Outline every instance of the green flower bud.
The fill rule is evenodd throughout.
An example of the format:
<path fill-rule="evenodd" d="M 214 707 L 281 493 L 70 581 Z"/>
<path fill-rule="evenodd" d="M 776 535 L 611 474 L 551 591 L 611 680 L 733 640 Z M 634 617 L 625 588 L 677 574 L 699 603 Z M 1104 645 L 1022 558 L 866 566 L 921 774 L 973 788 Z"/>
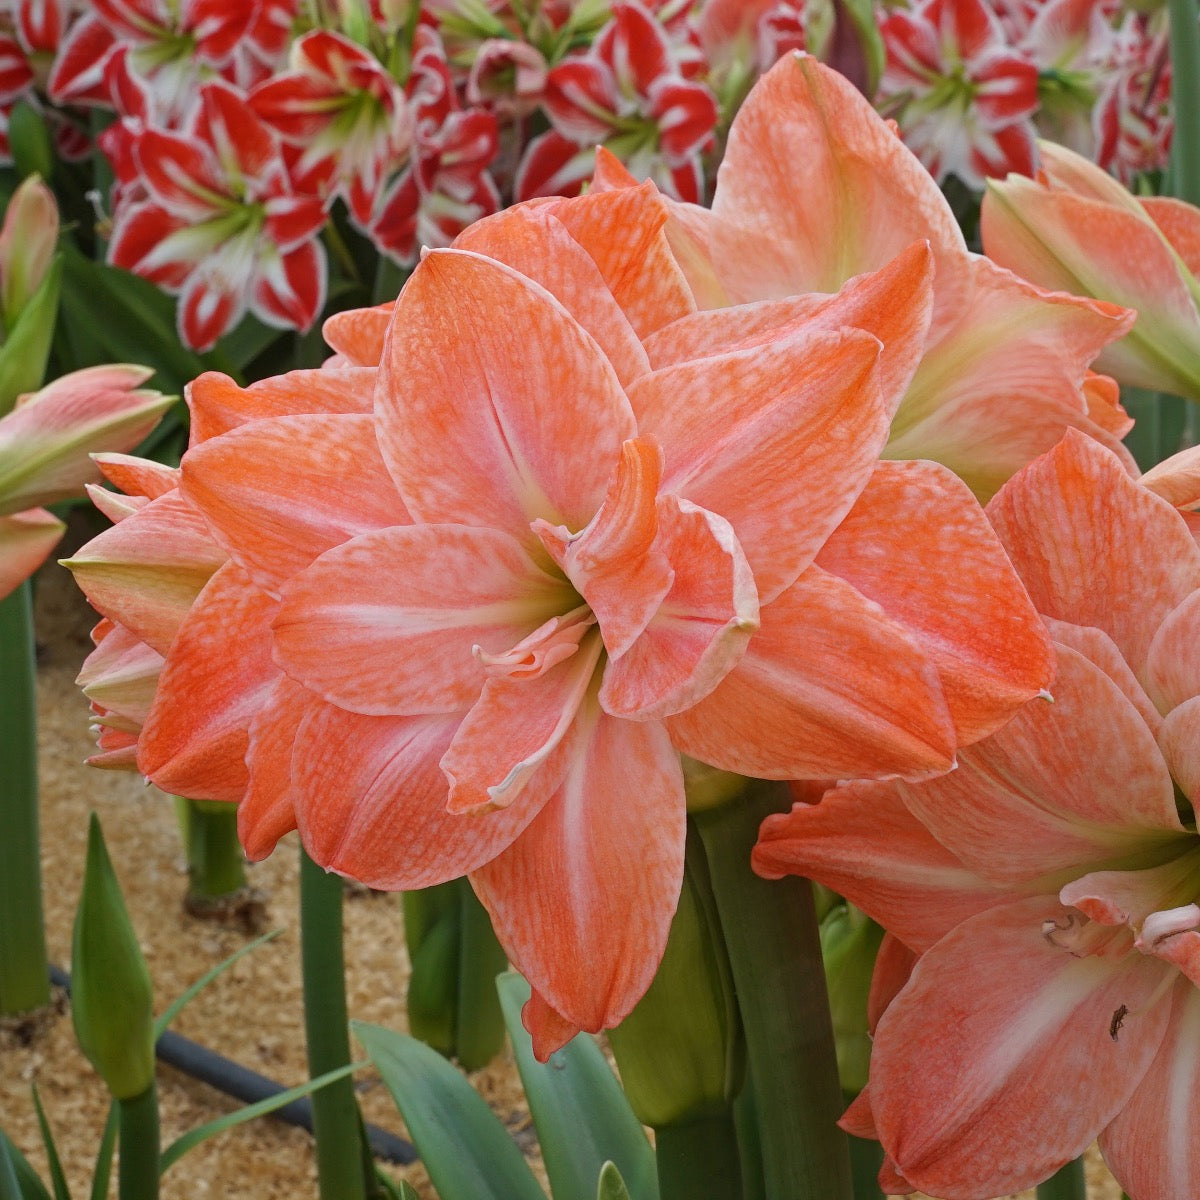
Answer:
<path fill-rule="evenodd" d="M 832 910 L 821 924 L 820 935 L 836 1044 L 839 1075 L 843 1091 L 852 1095 L 861 1091 L 867 1082 L 871 1043 L 868 1028 L 868 997 L 876 958 L 884 933 L 882 928 L 853 906 L 845 905 Z"/>
<path fill-rule="evenodd" d="M 154 1081 L 153 999 L 150 975 L 135 934 L 103 838 L 98 818 L 91 814 L 84 881 L 74 927 L 72 955 L 72 1016 L 78 1042 L 116 1100 L 128 1100 L 144 1094 Z"/>

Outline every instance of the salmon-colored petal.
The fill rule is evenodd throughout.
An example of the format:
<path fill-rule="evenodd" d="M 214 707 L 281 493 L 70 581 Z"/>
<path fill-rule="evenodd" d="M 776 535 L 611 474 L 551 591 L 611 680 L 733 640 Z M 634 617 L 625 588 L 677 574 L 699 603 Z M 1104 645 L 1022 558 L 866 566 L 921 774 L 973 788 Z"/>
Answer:
<path fill-rule="evenodd" d="M 610 655 L 599 696 L 601 706 L 609 714 L 643 720 L 660 718 L 687 708 L 710 693 L 743 656 L 759 621 L 759 604 L 753 576 L 730 525 L 723 519 L 673 495 L 661 497 L 658 505 L 660 545 L 673 570 L 670 588 L 641 634 L 621 656 Z"/>
<path fill-rule="evenodd" d="M 322 327 L 322 335 L 331 348 L 351 363 L 365 367 L 376 367 L 381 363 L 384 340 L 395 306 L 395 300 L 390 300 L 372 308 L 356 309 L 334 314 L 327 319 Z"/>
<path fill-rule="evenodd" d="M 636 435 L 632 411 L 610 363 L 580 324 L 545 290 L 499 262 L 462 251 L 431 251 L 417 268 L 401 296 L 387 342 L 377 397 L 379 438 L 384 457 L 414 517 L 422 521 L 452 521 L 497 527 L 534 545 L 529 523 L 538 518 L 576 530 L 587 524 L 603 500 L 623 442 Z"/>
<path fill-rule="evenodd" d="M 910 978 L 918 956 L 898 938 L 886 931 L 877 953 L 868 996 L 868 1028 L 872 1035 L 886 1009 L 907 983 Z"/>
<path fill-rule="evenodd" d="M 1092 871 L 1061 888 L 1059 901 L 1084 913 L 1091 921 L 1111 926 L 1129 926 L 1139 931 L 1146 918 L 1159 911 L 1190 884 L 1195 867 L 1185 852 L 1157 866 L 1133 870 Z M 1179 844 L 1183 849 L 1190 840 L 1180 837 Z"/>
<path fill-rule="evenodd" d="M 915 952 L 922 953 L 962 920 L 999 902 L 1014 898 L 1014 893 L 984 879 L 943 846 L 905 806 L 900 789 L 895 784 L 865 782 L 842 786 L 827 793 L 818 804 L 795 804 L 790 812 L 771 815 L 764 822 L 751 858 L 754 870 L 768 879 L 798 873 L 828 886 L 879 922 Z"/>
<path fill-rule="evenodd" d="M 1047 289 L 1097 297 L 1138 311 L 1138 319 L 1131 332 L 1097 359 L 1095 368 L 1131 385 L 1195 395 L 1200 387 L 1200 358 L 1195 350 L 1200 332 L 1200 312 L 1175 254 L 1153 221 L 1138 209 L 1052 188 L 1012 175 L 1002 184 L 991 184 L 983 202 L 981 228 L 985 250 L 991 259 Z"/>
<path fill-rule="evenodd" d="M 1200 1134 L 1195 1117 L 1200 1101 L 1200 991 L 1186 979 L 1180 979 L 1171 992 L 1169 1025 L 1157 1053 L 1129 1100 L 1100 1136 L 1100 1147 L 1109 1166 L 1131 1200 L 1188 1200 L 1200 1194 Z"/>
<path fill-rule="evenodd" d="M 884 346 L 880 359 L 881 387 L 886 395 L 902 395 L 911 381 L 923 353 L 932 307 L 932 257 L 926 241 L 909 247 L 881 269 L 849 280 L 834 296 L 811 293 L 699 312 L 675 321 L 647 339 L 646 348 L 655 369 L 691 359 L 766 344 L 796 326 L 833 331 L 846 327 L 860 328 L 878 338 Z"/>
<path fill-rule="evenodd" d="M 973 743 L 1001 726 L 1019 706 L 1050 685 L 1054 670 L 1054 654 L 1048 635 L 987 520 L 964 483 L 944 467 L 928 462 L 881 463 L 844 521 L 836 528 L 817 556 L 817 565 L 853 585 L 861 594 L 873 600 L 911 633 L 938 671 L 960 745 Z"/>
<path fill-rule="evenodd" d="M 1149 649 L 1145 672 L 1148 690 L 1164 713 L 1200 694 L 1200 592 L 1193 592 L 1166 616 L 1155 633 Z"/>
<path fill-rule="evenodd" d="M 1177 508 L 1184 509 L 1193 509 L 1200 505 L 1200 446 L 1186 448 L 1153 467 L 1140 477 L 1142 484 Z"/>
<path fill-rule="evenodd" d="M 1074 650 L 1103 671 L 1133 705 L 1156 739 L 1162 726 L 1162 715 L 1133 672 L 1110 636 L 1095 627 L 1078 626 L 1047 617 L 1046 625 L 1056 643 Z"/>
<path fill-rule="evenodd" d="M 577 534 L 536 521 L 533 526 L 548 551 L 595 615 L 609 656 L 623 655 L 646 627 L 671 588 L 673 578 L 672 561 L 660 535 L 658 491 L 662 467 L 661 449 L 651 439 L 632 439 L 623 445 L 617 470 L 601 508 L 588 526 Z"/>
<path fill-rule="evenodd" d="M 812 291 L 834 292 L 850 277 L 882 266 L 915 241 L 929 239 L 940 272 L 964 253 L 965 246 L 952 213 L 930 175 L 853 85 L 812 57 L 789 54 L 761 79 L 740 109 L 729 136 L 713 203 L 714 215 L 737 228 L 732 234 L 720 223 L 714 225 L 713 250 L 719 275 L 736 300 L 771 298 Z"/>
<path fill-rule="evenodd" d="M 674 742 L 684 753 L 720 768 L 760 778 L 830 778 L 922 776 L 951 769 L 955 746 L 952 722 L 933 666 L 903 628 L 847 583 L 813 566 L 761 613 L 761 625 L 743 658 L 710 695 L 690 709 L 666 720 Z"/>
<path fill-rule="evenodd" d="M 257 589 L 236 564 L 228 563 L 215 574 L 198 597 L 167 657 L 156 696 L 139 740 L 138 769 L 165 791 L 195 799 L 240 801 L 247 785 L 245 760 L 251 720 L 268 697 L 279 672 L 270 659 L 269 628 L 278 604 Z"/>
<path fill-rule="evenodd" d="M 180 470 L 154 461 L 118 453 L 102 453 L 93 455 L 93 460 L 106 479 L 127 495 L 155 499 L 166 494 L 179 484 Z"/>
<path fill-rule="evenodd" d="M 1090 869 L 1132 853 L 1161 846 L 1180 830 L 1172 783 L 1153 735 L 1128 699 L 1103 671 L 1070 649 L 1061 646 L 1052 700 L 1033 700 L 994 736 L 962 752 L 955 772 L 903 791 L 905 802 L 939 840 L 968 865 L 996 883 L 1019 885 Z"/>
<path fill-rule="evenodd" d="M 1120 384 L 1112 377 L 1089 370 L 1084 377 L 1083 392 L 1089 419 L 1104 431 L 1123 439 L 1133 427 L 1134 422 L 1120 402 Z"/>
<path fill-rule="evenodd" d="M 947 465 L 968 482 L 981 500 L 987 500 L 1012 474 L 1057 443 L 1067 427 L 1081 429 L 1123 457 L 1132 473 L 1132 460 L 1116 436 L 1090 417 L 1084 389 L 1089 367 L 1101 350 L 1130 327 L 1131 314 L 1115 306 L 1040 290 L 977 255 L 961 265 L 955 280 L 959 292 L 953 317 L 943 317 L 939 333 L 931 341 L 894 420 L 885 456 L 891 458 L 933 458 Z"/>
<path fill-rule="evenodd" d="M 544 799 L 556 790 L 584 732 L 575 719 L 592 684 L 603 645 L 597 632 L 584 637 L 573 655 L 531 678 L 512 678 L 500 674 L 488 679 L 476 703 L 462 723 L 441 764 L 450 782 L 449 810 L 458 813 L 508 805 L 529 791 Z"/>
<path fill-rule="evenodd" d="M 1166 1029 L 1169 1005 L 1152 1002 L 1167 969 L 1139 955 L 1076 957 L 1046 937 L 1044 923 L 1065 924 L 1070 914 L 1051 897 L 1036 897 L 993 908 L 961 923 L 919 959 L 909 983 L 883 1015 L 876 1030 L 871 1067 L 872 1111 L 882 1142 L 907 1180 L 931 1194 L 950 1198 L 1006 1195 L 1041 1181 L 1084 1150 L 1127 1101 L 1156 1054 Z M 1114 1016 L 1123 1006 L 1128 1013 L 1116 1039 L 1109 1035 Z"/>
<path fill-rule="evenodd" d="M 504 653 L 552 616 L 571 607 L 569 586 L 542 571 L 513 538 L 497 530 L 436 525 L 394 526 L 364 534 L 326 552 L 283 587 L 283 603 L 274 624 L 274 653 L 283 670 L 328 701 L 367 715 L 392 716 L 465 710 L 475 701 L 484 682 L 484 669 L 472 650 L 477 645 L 490 654 Z"/>
<path fill-rule="evenodd" d="M 596 340 L 612 364 L 622 385 L 649 371 L 649 363 L 642 343 L 593 259 L 547 205 L 514 207 L 470 225 L 453 243 L 456 249 L 476 252 L 504 263 L 548 290 Z M 644 267 L 638 278 L 649 276 Z"/>
<path fill-rule="evenodd" d="M 594 1032 L 620 1023 L 648 987 L 661 958 L 682 882 L 685 830 L 685 801 L 680 760 L 660 724 L 621 721 L 602 714 L 593 699 L 577 717 L 583 727 L 579 747 L 555 793 L 510 848 L 471 875 L 474 888 L 492 916 L 501 945 L 546 1003 L 572 1025 Z M 551 1036 L 537 1050 L 545 1057 L 553 1048 Z"/>
<path fill-rule="evenodd" d="M 238 835 L 245 852 L 250 861 L 260 861 L 273 851 L 279 839 L 296 828 L 296 798 L 292 788 L 291 765 L 297 730 L 313 705 L 321 702 L 315 695 L 286 676 L 280 675 L 251 721 L 246 762 L 248 774 L 247 785 L 238 809 Z"/>
<path fill-rule="evenodd" d="M 1159 736 L 1159 744 L 1167 764 L 1176 783 L 1193 804 L 1200 802 L 1200 697 L 1194 697 L 1175 708 L 1167 715 Z"/>
<path fill-rule="evenodd" d="M 204 514 L 216 539 L 263 589 L 276 594 L 285 581 L 309 565 L 321 553 L 362 533 L 382 527 L 410 524 L 408 513 L 380 456 L 371 415 L 319 415 L 315 414 L 259 419 L 191 449 L 184 458 L 182 492 Z"/>
<path fill-rule="evenodd" d="M 70 559 L 64 561 L 96 610 L 125 627 L 165 656 L 180 626 L 202 588 L 227 559 L 200 514 L 175 491 L 145 505 L 86 544 Z"/>
<path fill-rule="evenodd" d="M 103 723 L 115 727 L 119 725 L 136 734 L 145 722 L 154 698 L 164 660 L 163 656 L 121 626 L 113 624 L 106 619 L 93 632 L 93 639 L 99 638 L 96 647 L 84 662 L 76 681 L 88 699 L 105 710 Z"/>
<path fill-rule="evenodd" d="M 1168 613 L 1200 586 L 1200 552 L 1177 511 L 1134 481 L 1111 453 L 1081 434 L 1069 431 L 1060 444 L 1017 475 L 988 506 L 988 515 L 1040 613 L 1065 621 L 1102 629 L 1111 636 L 1143 683 L 1147 655 L 1154 633 Z"/>
<path fill-rule="evenodd" d="M 1182 260 L 1186 268 L 1195 276 L 1200 274 L 1200 210 L 1195 205 L 1167 196 L 1138 197 L 1137 202 L 1150 217 Z"/>
<path fill-rule="evenodd" d="M 41 508 L 35 508 L 24 512 L 0 517 L 0 600 L 9 595 L 38 569 L 57 545 L 67 527 L 49 511 Z"/>
<path fill-rule="evenodd" d="M 564 1046 L 581 1031 L 579 1027 L 554 1010 L 536 989 L 531 989 L 530 998 L 522 1008 L 522 1022 L 531 1036 L 535 1057 L 544 1063 L 556 1051 Z"/>
<path fill-rule="evenodd" d="M 372 409 L 376 370 L 351 367 L 339 369 L 300 370 L 269 378 L 243 389 L 228 377 L 215 372 L 206 372 L 187 386 L 186 397 L 192 416 L 191 445 L 195 446 L 247 422 L 264 418 L 309 413 L 370 413 Z"/>
<path fill-rule="evenodd" d="M 505 850 L 534 817 L 543 799 L 531 791 L 500 811 L 464 817 L 446 812 L 447 780 L 438 764 L 455 734 L 462 714 L 415 717 L 369 717 L 320 702 L 311 708 L 297 731 L 297 752 L 293 754 L 292 777 L 298 826 L 307 851 L 321 865 L 382 890 L 406 890 L 430 886 L 465 874 Z"/>
<path fill-rule="evenodd" d="M 877 463 L 893 408 L 879 387 L 879 341 L 857 330 L 802 332 L 767 345 L 678 364 L 640 378 L 629 389 L 642 434 L 658 438 L 666 455 L 663 488 L 729 520 L 752 568 L 762 603 L 768 603 L 797 578 L 850 508 Z M 720 397 L 721 420 L 715 429 L 711 409 L 697 397 Z"/>

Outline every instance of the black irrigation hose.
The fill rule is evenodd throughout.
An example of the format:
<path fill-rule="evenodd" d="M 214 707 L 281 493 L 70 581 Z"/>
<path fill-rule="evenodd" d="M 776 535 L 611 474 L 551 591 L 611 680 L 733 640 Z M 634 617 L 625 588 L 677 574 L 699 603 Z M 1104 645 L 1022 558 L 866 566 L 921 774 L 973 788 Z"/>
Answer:
<path fill-rule="evenodd" d="M 277 1095 L 286 1090 L 282 1085 L 211 1050 L 177 1033 L 167 1031 L 157 1041 L 155 1049 L 159 1060 L 245 1103 L 253 1103 Z M 378 1126 L 365 1124 L 369 1146 L 374 1157 L 393 1164 L 408 1165 L 417 1160 L 416 1150 L 409 1142 Z M 313 1124 L 311 1100 L 304 1096 L 277 1109 L 268 1115 L 312 1132 Z M 70 993 L 70 976 L 52 964 L 50 971 L 51 982 Z"/>

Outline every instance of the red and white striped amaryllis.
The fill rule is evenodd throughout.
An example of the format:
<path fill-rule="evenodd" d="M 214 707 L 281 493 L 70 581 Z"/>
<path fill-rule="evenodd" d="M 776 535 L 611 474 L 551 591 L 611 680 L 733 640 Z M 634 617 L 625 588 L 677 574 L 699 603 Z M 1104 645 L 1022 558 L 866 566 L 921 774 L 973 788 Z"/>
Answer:
<path fill-rule="evenodd" d="M 299 153 L 291 172 L 306 192 L 342 194 L 358 223 L 369 224 L 379 188 L 390 173 L 404 162 L 412 137 L 412 122 L 402 88 L 373 55 L 338 32 L 318 29 L 303 36 L 291 46 L 290 70 L 257 86 L 248 97 L 251 108 Z"/>
<path fill-rule="evenodd" d="M 883 108 L 898 107 L 897 118 L 905 141 L 939 181 L 953 174 L 971 187 L 982 188 L 984 179 L 1014 171 L 1031 173 L 1034 159 L 1034 133 L 1032 118 L 1038 106 L 1038 71 L 1032 60 L 1007 44 L 1000 21 L 983 0 L 924 0 L 909 10 L 894 11 L 880 26 L 888 54 L 879 102 Z"/>
<path fill-rule="evenodd" d="M 710 89 L 685 77 L 678 55 L 662 25 L 639 3 L 614 4 L 612 19 L 586 54 L 561 62 L 549 72 L 543 105 L 554 127 L 529 144 L 518 170 L 515 189 L 517 200 L 552 194 L 574 194 L 591 172 L 594 146 L 604 144 L 638 176 L 652 178 L 673 197 L 693 202 L 702 200 L 704 189 L 701 154 L 710 145 L 718 116 L 717 103 Z"/>
<path fill-rule="evenodd" d="M 148 278 L 169 292 L 179 294 L 178 327 L 182 339 L 195 349 L 207 349 L 242 317 L 247 308 L 270 326 L 305 329 L 312 324 L 323 304 L 327 271 L 323 249 L 315 238 L 327 217 L 321 200 L 296 193 L 285 169 L 279 140 L 232 85 L 216 79 L 203 85 L 193 115 L 179 132 L 147 127 L 136 134 L 131 148 L 148 196 L 117 211 L 109 254 L 111 262 Z"/>

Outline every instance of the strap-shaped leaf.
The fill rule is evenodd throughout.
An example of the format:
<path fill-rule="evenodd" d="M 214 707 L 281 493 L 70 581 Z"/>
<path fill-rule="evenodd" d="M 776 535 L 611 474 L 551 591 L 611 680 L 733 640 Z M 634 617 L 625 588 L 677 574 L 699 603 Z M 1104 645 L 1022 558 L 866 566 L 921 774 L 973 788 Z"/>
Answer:
<path fill-rule="evenodd" d="M 70 1200 L 70 1193 L 57 1149 L 57 1146 L 36 1085 L 32 1085 L 32 1096 L 41 1135 L 47 1158 L 54 1194 L 54 1200 Z"/>
<path fill-rule="evenodd" d="M 579 1035 L 543 1064 L 534 1057 L 531 1039 L 521 1022 L 521 1008 L 530 997 L 530 985 L 516 972 L 508 972 L 496 980 L 504 1015 L 537 1132 L 554 1200 L 594 1200 L 598 1178 L 605 1162 L 614 1162 L 633 1200 L 656 1200 L 659 1194 L 654 1153 L 615 1076 L 592 1036 Z"/>
<path fill-rule="evenodd" d="M 0 1200 L 52 1200 L 50 1194 L 25 1158 L 4 1132 L 0 1129 Z"/>
<path fill-rule="evenodd" d="M 606 1162 L 602 1168 L 598 1183 L 596 1200 L 631 1200 L 629 1192 L 616 1166 L 611 1162 Z"/>
<path fill-rule="evenodd" d="M 441 1200 L 545 1200 L 544 1194 L 505 1128 L 463 1076 L 438 1053 L 417 1040 L 377 1026 L 351 1022 L 352 1031 L 375 1064 L 400 1111 Z"/>
<path fill-rule="evenodd" d="M 117 1137 L 119 1112 L 115 1102 L 110 1105 L 97 1156 L 94 1170 L 90 1200 L 107 1200 L 114 1152 Z"/>

